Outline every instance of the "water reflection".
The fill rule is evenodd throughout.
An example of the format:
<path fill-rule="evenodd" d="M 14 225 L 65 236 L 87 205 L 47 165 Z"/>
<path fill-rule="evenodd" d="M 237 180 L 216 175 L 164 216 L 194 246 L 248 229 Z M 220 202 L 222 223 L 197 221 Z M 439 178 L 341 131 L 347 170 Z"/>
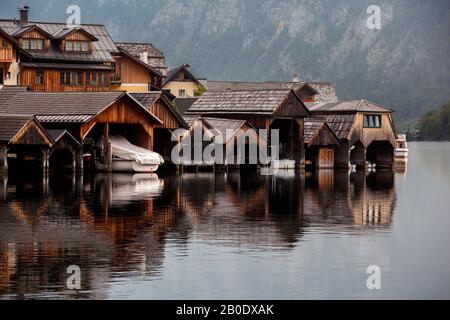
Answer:
<path fill-rule="evenodd" d="M 142 281 L 149 281 L 163 277 L 166 254 L 183 256 L 189 252 L 189 243 L 193 241 L 223 248 L 247 249 L 259 256 L 267 252 L 292 250 L 307 232 L 361 232 L 377 230 L 389 230 L 396 198 L 393 172 L 383 172 L 367 174 L 332 171 L 322 171 L 313 174 L 281 175 L 268 177 L 235 173 L 224 174 L 189 174 L 160 177 L 156 175 L 116 175 L 100 174 L 90 178 L 77 176 L 60 177 L 0 178 L 0 268 L 0 297 L 55 297 L 62 296 L 85 298 L 107 298 L 110 285 L 121 277 L 137 277 Z M 81 266 L 83 291 L 73 292 L 65 289 L 66 269 L 71 264 Z"/>

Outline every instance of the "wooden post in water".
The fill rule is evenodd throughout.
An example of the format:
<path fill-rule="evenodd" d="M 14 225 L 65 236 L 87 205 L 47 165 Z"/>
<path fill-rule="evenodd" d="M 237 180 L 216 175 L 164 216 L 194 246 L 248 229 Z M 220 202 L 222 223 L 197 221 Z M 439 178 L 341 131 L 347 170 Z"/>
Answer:
<path fill-rule="evenodd" d="M 111 144 L 109 140 L 109 124 L 110 123 L 106 122 L 104 128 L 104 146 L 105 166 L 105 171 L 110 172 L 112 172 L 112 149 Z"/>
<path fill-rule="evenodd" d="M 7 146 L 5 145 L 0 145 L 0 174 L 7 174 L 8 172 L 7 153 Z"/>

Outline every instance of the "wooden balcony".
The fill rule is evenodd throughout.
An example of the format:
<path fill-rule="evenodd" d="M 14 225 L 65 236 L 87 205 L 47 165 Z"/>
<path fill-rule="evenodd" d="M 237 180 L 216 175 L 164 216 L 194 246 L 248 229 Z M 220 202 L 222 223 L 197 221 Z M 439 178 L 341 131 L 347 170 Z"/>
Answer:
<path fill-rule="evenodd" d="M 12 62 L 13 60 L 13 53 L 12 48 L 0 48 L 0 62 Z"/>
<path fill-rule="evenodd" d="M 113 74 L 115 73 L 111 74 L 111 83 L 114 84 L 120 84 L 121 82 L 121 75 L 119 74 Z"/>

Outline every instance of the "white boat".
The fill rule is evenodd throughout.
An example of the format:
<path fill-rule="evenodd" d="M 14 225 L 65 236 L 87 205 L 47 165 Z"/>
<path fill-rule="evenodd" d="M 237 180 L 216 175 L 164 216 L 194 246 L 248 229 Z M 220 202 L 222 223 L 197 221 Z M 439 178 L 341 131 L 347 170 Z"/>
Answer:
<path fill-rule="evenodd" d="M 394 157 L 396 162 L 400 162 L 406 163 L 408 159 L 408 156 L 409 150 L 407 146 L 407 142 L 406 135 L 404 134 L 398 134 L 398 137 L 396 141 L 397 143 L 397 147 L 394 152 Z"/>
<path fill-rule="evenodd" d="M 111 144 L 112 152 L 112 170 L 118 172 L 132 172 L 151 173 L 157 171 L 158 167 L 164 163 L 164 160 L 160 154 L 152 151 L 132 144 L 121 135 L 116 135 L 108 137 Z"/>

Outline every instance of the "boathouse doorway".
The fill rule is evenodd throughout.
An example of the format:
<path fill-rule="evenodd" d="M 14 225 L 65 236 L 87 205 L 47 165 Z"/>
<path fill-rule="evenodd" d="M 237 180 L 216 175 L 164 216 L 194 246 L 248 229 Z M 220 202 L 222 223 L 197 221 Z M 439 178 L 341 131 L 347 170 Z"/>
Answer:
<path fill-rule="evenodd" d="M 280 160 L 300 160 L 302 157 L 302 142 L 300 138 L 300 134 L 301 130 L 300 126 L 296 120 L 292 118 L 277 118 L 270 124 L 270 131 L 274 130 L 278 130 L 279 134 L 279 144 L 278 148 L 272 145 L 271 133 L 269 133 L 269 139 L 271 148 L 270 155 L 274 152 L 278 151 L 278 155 Z"/>
<path fill-rule="evenodd" d="M 67 149 L 57 149 L 52 152 L 52 153 L 49 160 L 50 166 L 50 170 L 52 171 L 61 173 L 62 172 L 71 172 L 75 170 L 76 168 L 74 167 L 75 161 L 75 155 L 71 150 Z"/>
<path fill-rule="evenodd" d="M 355 165 L 357 170 L 358 169 L 365 168 L 366 166 L 366 151 L 364 145 L 359 141 L 357 141 L 350 149 L 350 161 L 351 165 Z"/>
<path fill-rule="evenodd" d="M 371 164 L 375 164 L 377 168 L 389 168 L 393 166 L 394 158 L 394 148 L 389 141 L 373 141 L 369 146 L 366 153 L 367 161 Z"/>

